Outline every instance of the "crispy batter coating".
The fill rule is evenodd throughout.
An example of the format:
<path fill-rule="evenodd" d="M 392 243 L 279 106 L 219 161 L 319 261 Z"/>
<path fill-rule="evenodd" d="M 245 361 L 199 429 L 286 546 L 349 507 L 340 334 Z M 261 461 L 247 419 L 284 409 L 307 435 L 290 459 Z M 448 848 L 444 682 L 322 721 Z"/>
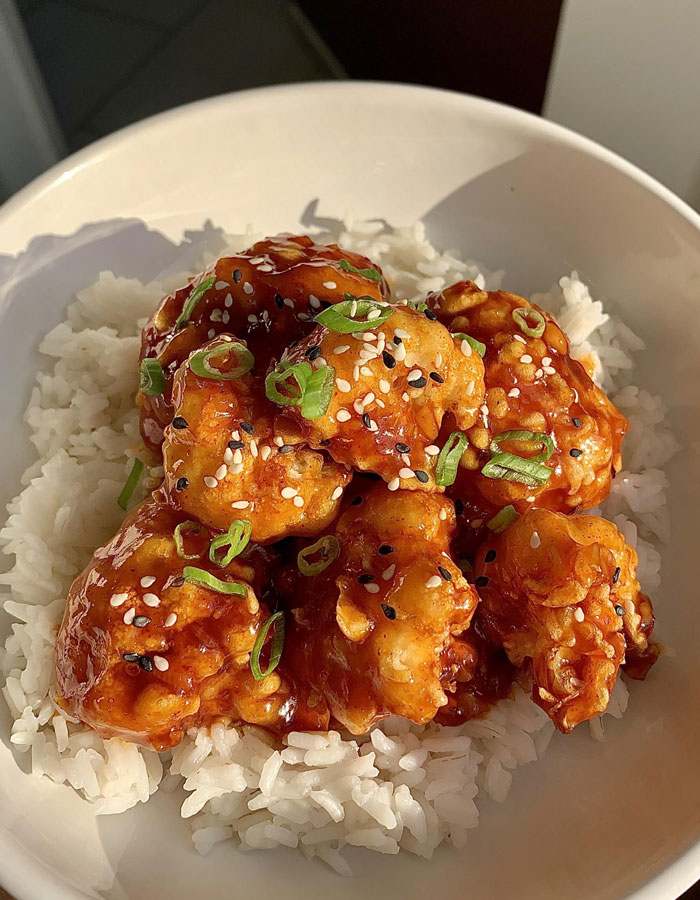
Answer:
<path fill-rule="evenodd" d="M 176 373 L 173 390 L 174 420 L 166 429 L 163 448 L 165 473 L 164 488 L 170 502 L 185 513 L 209 526 L 225 531 L 235 517 L 251 521 L 253 542 L 266 543 L 291 535 L 316 534 L 329 525 L 336 513 L 344 487 L 350 479 L 350 472 L 321 453 L 300 445 L 286 445 L 275 433 L 273 422 L 274 409 L 265 398 L 261 379 L 246 375 L 234 380 L 219 380 L 198 376 L 186 362 Z M 223 335 L 204 346 L 209 348 L 228 343 L 235 346 L 229 335 Z"/>
<path fill-rule="evenodd" d="M 560 730 L 567 733 L 581 722 L 604 712 L 627 647 L 638 657 L 656 658 L 655 650 L 648 645 L 654 620 L 649 599 L 642 593 L 636 575 L 637 555 L 610 521 L 594 516 L 568 516 L 543 509 L 530 509 L 500 534 L 487 541 L 478 552 L 474 571 L 475 583 L 480 595 L 479 619 L 487 639 L 496 646 L 503 646 L 511 662 L 526 671 L 533 679 L 533 700 L 546 711 Z"/>
<path fill-rule="evenodd" d="M 483 364 L 477 353 L 455 341 L 443 325 L 421 312 L 405 307 L 394 307 L 391 317 L 376 328 L 357 335 L 338 333 L 319 326 L 286 355 L 291 364 L 312 357 L 315 366 L 324 361 L 335 369 L 335 388 L 326 414 L 306 420 L 297 407 L 287 407 L 284 418 L 294 419 L 287 434 L 289 440 L 305 439 L 313 447 L 325 447 L 334 459 L 360 470 L 378 473 L 393 489 L 443 491 L 435 482 L 435 469 L 440 447 L 437 440 L 443 418 L 448 414 L 457 427 L 466 430 L 474 423 L 483 398 Z"/>
<path fill-rule="evenodd" d="M 383 716 L 398 714 L 419 723 L 430 721 L 447 700 L 441 681 L 448 649 L 469 624 L 478 597 L 447 553 L 455 522 L 450 502 L 439 495 L 420 492 L 390 492 L 378 482 L 357 505 L 348 505 L 333 529 L 340 545 L 340 556 L 319 575 L 300 576 L 292 605 L 289 648 L 293 658 L 292 666 L 324 696 L 333 716 L 354 733 L 362 733 Z"/>
<path fill-rule="evenodd" d="M 106 737 L 118 736 L 158 750 L 174 746 L 190 726 L 211 723 L 218 718 L 235 719 L 283 730 L 293 721 L 305 727 L 324 727 L 324 720 L 303 707 L 303 696 L 279 669 L 258 682 L 253 677 L 249 659 L 257 631 L 269 614 L 250 585 L 263 582 L 265 562 L 259 555 L 235 560 L 223 570 L 208 561 L 209 534 L 202 527 L 200 535 L 187 537 L 186 553 L 195 557 L 185 561 L 177 555 L 173 534 L 175 526 L 186 518 L 150 497 L 129 514 L 115 537 L 96 551 L 92 561 L 71 587 L 66 612 L 58 635 L 56 669 L 58 703 Z M 185 563 L 203 568 L 222 580 L 239 582 L 245 589 L 245 597 L 227 595 L 186 582 L 182 575 Z"/>
<path fill-rule="evenodd" d="M 256 359 L 256 374 L 264 374 L 270 360 L 278 357 L 290 342 L 305 335 L 312 326 L 312 317 L 324 306 L 344 299 L 345 292 L 370 296 L 379 300 L 389 293 L 384 279 L 374 280 L 342 267 L 348 264 L 357 269 L 378 269 L 367 258 L 336 246 L 317 244 L 308 236 L 279 235 L 259 242 L 243 253 L 221 258 L 190 283 L 165 299 L 143 330 L 141 358 L 158 358 L 166 374 L 166 389 L 162 395 L 151 396 L 139 391 L 136 404 L 141 408 L 141 429 L 145 442 L 156 450 L 163 440 L 163 430 L 172 418 L 171 387 L 175 371 L 191 352 L 220 333 L 231 333 L 246 341 Z M 186 324 L 177 329 L 176 322 L 197 285 L 213 277 L 215 281 L 198 302 Z"/>

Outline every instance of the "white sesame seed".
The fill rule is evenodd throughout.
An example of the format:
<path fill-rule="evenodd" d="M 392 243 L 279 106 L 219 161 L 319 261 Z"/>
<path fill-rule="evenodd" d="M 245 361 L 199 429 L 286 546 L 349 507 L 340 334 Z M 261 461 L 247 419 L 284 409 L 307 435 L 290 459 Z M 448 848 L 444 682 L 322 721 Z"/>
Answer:
<path fill-rule="evenodd" d="M 256 265 L 256 266 L 261 263 L 264 263 L 264 257 L 260 256 L 258 256 L 249 260 L 251 265 Z"/>
<path fill-rule="evenodd" d="M 377 336 L 371 331 L 361 332 L 361 339 L 365 342 L 373 342 L 377 341 Z"/>
<path fill-rule="evenodd" d="M 235 475 L 240 474 L 243 470 L 243 466 L 242 462 L 237 464 L 232 464 L 230 468 L 230 474 Z"/>
<path fill-rule="evenodd" d="M 298 493 L 297 489 L 287 486 L 281 489 L 281 496 L 285 499 L 291 499 L 295 497 Z"/>
<path fill-rule="evenodd" d="M 346 345 L 341 345 L 335 348 L 334 348 L 333 352 L 335 355 L 339 355 L 344 353 L 348 351 L 350 349 L 350 345 L 344 344 Z"/>
<path fill-rule="evenodd" d="M 331 500 L 336 500 L 340 498 L 342 496 L 343 492 L 343 487 L 339 486 L 334 489 L 334 490 L 331 496 Z"/>
<path fill-rule="evenodd" d="M 353 379 L 356 383 L 358 381 L 360 373 L 360 369 L 359 364 L 355 363 L 353 370 Z"/>
<path fill-rule="evenodd" d="M 357 311 L 357 300 L 352 300 L 349 312 L 349 317 L 352 318 L 356 315 Z"/>
<path fill-rule="evenodd" d="M 520 362 L 527 364 L 532 363 L 532 356 L 528 354 L 525 354 L 520 357 Z"/>
<path fill-rule="evenodd" d="M 401 456 L 402 461 L 404 462 L 406 466 L 410 467 L 411 463 L 410 456 L 406 453 L 402 453 Z"/>
<path fill-rule="evenodd" d="M 133 622 L 136 612 L 134 607 L 130 607 L 124 614 L 123 619 L 124 624 L 131 625 Z"/>
<path fill-rule="evenodd" d="M 443 521 L 447 519 L 447 510 L 443 508 L 439 510 L 439 518 Z"/>
<path fill-rule="evenodd" d="M 535 377 L 540 378 L 544 374 L 542 368 L 538 368 L 535 373 Z"/>
<path fill-rule="evenodd" d="M 158 670 L 163 672 L 169 670 L 169 662 L 163 657 L 159 655 L 153 655 L 153 662 L 155 666 Z"/>
<path fill-rule="evenodd" d="M 376 399 L 376 404 L 383 409 L 386 408 L 386 404 L 379 398 Z"/>
<path fill-rule="evenodd" d="M 225 307 L 230 308 L 233 304 L 233 300 L 232 296 L 229 292 L 224 299 L 224 303 Z"/>
<path fill-rule="evenodd" d="M 312 308 L 317 309 L 322 305 L 320 301 L 315 295 L 311 294 L 309 296 L 309 303 Z"/>
<path fill-rule="evenodd" d="M 237 448 L 233 454 L 233 464 L 241 464 L 243 460 L 242 452 L 240 448 Z M 218 475 L 218 472 L 216 477 L 224 477 Z"/>
<path fill-rule="evenodd" d="M 422 377 L 423 373 L 420 369 L 413 369 L 407 377 L 409 383 L 412 381 Z"/>
<path fill-rule="evenodd" d="M 555 374 L 557 370 L 553 367 L 548 365 L 544 367 L 544 372 L 549 375 Z"/>
<path fill-rule="evenodd" d="M 365 376 L 368 377 L 372 377 L 372 372 L 370 368 L 365 365 L 364 365 L 360 367 L 360 373 Z"/>
<path fill-rule="evenodd" d="M 351 384 L 347 380 L 340 378 L 336 378 L 336 385 L 341 392 L 346 393 L 350 392 L 351 388 Z"/>
<path fill-rule="evenodd" d="M 387 485 L 389 491 L 395 491 L 399 488 L 400 484 L 400 478 L 393 478 Z"/>
<path fill-rule="evenodd" d="M 272 272 L 274 267 L 266 263 L 263 264 L 262 264 L 257 267 L 259 272 L 263 272 L 265 273 Z"/>
<path fill-rule="evenodd" d="M 158 607 L 160 604 L 160 598 L 156 594 L 152 593 L 147 593 L 143 595 L 143 601 L 147 606 L 152 607 Z"/>
<path fill-rule="evenodd" d="M 378 309 L 373 309 L 368 313 L 367 317 L 367 321 L 372 321 L 380 317 L 382 313 L 382 311 Z"/>
<path fill-rule="evenodd" d="M 214 322 L 222 320 L 222 311 L 219 309 L 213 309 L 209 316 L 210 321 Z"/>
<path fill-rule="evenodd" d="M 396 567 L 395 563 L 386 568 L 382 574 L 383 580 L 389 580 L 394 574 Z"/>
<path fill-rule="evenodd" d="M 368 593 L 374 594 L 378 593 L 380 589 L 378 585 L 374 583 L 367 583 L 363 585 L 365 589 Z"/>
<path fill-rule="evenodd" d="M 405 360 L 406 356 L 406 350 L 404 344 L 399 344 L 396 348 L 394 355 L 395 359 L 400 362 Z"/>
<path fill-rule="evenodd" d="M 345 422 L 351 419 L 351 414 L 345 409 L 340 408 L 336 414 L 336 418 L 338 422 Z"/>
<path fill-rule="evenodd" d="M 295 305 L 293 300 L 289 298 L 284 298 L 283 303 L 288 307 L 292 309 L 294 309 L 294 305 Z"/>
<path fill-rule="evenodd" d="M 216 332 L 214 329 L 210 329 L 207 334 L 208 339 L 212 339 L 216 336 Z"/>
<path fill-rule="evenodd" d="M 410 339 L 410 334 L 406 331 L 400 328 L 394 329 L 394 335 L 402 339 Z"/>
<path fill-rule="evenodd" d="M 358 355 L 361 360 L 367 361 L 375 359 L 378 355 L 374 348 L 369 348 L 369 347 L 360 351 Z"/>
<path fill-rule="evenodd" d="M 240 439 L 240 432 L 239 430 L 235 430 L 231 432 L 231 436 L 234 440 L 239 441 Z"/>
<path fill-rule="evenodd" d="M 215 471 L 215 476 L 217 480 L 221 480 L 225 478 L 227 474 L 228 470 L 227 465 L 223 464 Z"/>
<path fill-rule="evenodd" d="M 370 419 L 369 426 L 369 431 L 372 432 L 377 432 L 379 429 L 378 425 L 376 421 L 372 419 Z"/>
<path fill-rule="evenodd" d="M 489 408 L 488 408 L 487 404 L 483 404 L 480 408 L 481 413 L 485 416 L 488 416 L 489 412 Z"/>
<path fill-rule="evenodd" d="M 249 295 L 253 293 L 254 289 L 253 285 L 246 281 L 243 286 L 243 289 L 245 293 Z"/>
<path fill-rule="evenodd" d="M 154 576 L 147 575 L 149 576 L 144 576 L 140 579 L 140 583 L 142 587 L 146 588 L 150 587 L 155 583 L 156 579 Z"/>
<path fill-rule="evenodd" d="M 436 367 L 437 368 L 441 366 L 443 359 L 442 353 L 438 352 L 436 355 L 435 365 Z"/>
<path fill-rule="evenodd" d="M 537 531 L 533 531 L 530 540 L 530 545 L 533 549 L 537 549 L 541 544 L 541 540 Z"/>
<path fill-rule="evenodd" d="M 520 389 L 518 388 L 514 388 L 509 391 L 508 396 L 513 398 L 517 398 L 520 394 Z"/>
<path fill-rule="evenodd" d="M 218 486 L 218 482 L 216 478 L 209 476 L 205 476 L 203 480 L 205 485 L 210 488 L 214 488 Z"/>
<path fill-rule="evenodd" d="M 165 627 L 172 627 L 176 622 L 178 617 L 176 613 L 170 613 L 166 619 L 164 623 Z"/>
<path fill-rule="evenodd" d="M 300 508 L 304 506 L 304 501 L 303 497 L 299 496 L 295 496 L 293 499 L 293 503 L 296 507 Z"/>
<path fill-rule="evenodd" d="M 382 393 L 386 394 L 390 392 L 391 386 L 389 382 L 385 379 L 380 379 L 379 386 Z"/>
<path fill-rule="evenodd" d="M 440 451 L 439 447 L 435 445 L 430 445 L 425 448 L 425 453 L 430 456 L 439 455 Z"/>
<path fill-rule="evenodd" d="M 357 341 L 361 342 L 364 341 L 364 332 L 353 332 L 352 334 L 351 332 L 351 337 Z"/>
<path fill-rule="evenodd" d="M 363 401 L 363 405 L 366 407 L 372 404 L 372 403 L 375 399 L 375 395 L 373 392 L 369 392 L 364 398 Z"/>
<path fill-rule="evenodd" d="M 402 400 L 405 402 L 409 402 L 410 401 L 410 397 L 407 392 L 403 392 L 402 396 Z"/>
<path fill-rule="evenodd" d="M 252 324 L 254 324 L 258 322 L 257 316 L 253 314 L 249 314 L 247 317 L 247 321 Z"/>
<path fill-rule="evenodd" d="M 337 285 L 334 281 L 328 281 L 323 283 L 323 287 L 329 290 L 333 290 L 336 289 Z"/>
<path fill-rule="evenodd" d="M 216 282 L 214 286 L 216 290 L 223 290 L 228 288 L 229 284 L 227 281 L 220 280 Z"/>
<path fill-rule="evenodd" d="M 526 344 L 527 343 L 525 339 L 522 335 L 518 334 L 514 334 L 516 335 L 513 335 L 513 339 L 522 343 L 522 344 Z"/>
<path fill-rule="evenodd" d="M 254 458 L 258 458 L 258 448 L 256 440 L 252 439 L 250 442 L 249 447 L 251 453 Z"/>
<path fill-rule="evenodd" d="M 584 614 L 583 610 L 579 607 L 576 607 L 575 611 L 574 612 L 574 618 L 579 622 L 583 622 L 584 620 Z"/>
<path fill-rule="evenodd" d="M 550 366 L 552 362 L 551 358 L 547 356 L 546 356 L 541 359 L 541 363 L 543 367 L 546 366 Z"/>
<path fill-rule="evenodd" d="M 225 311 L 224 311 L 222 315 L 222 321 L 224 324 L 228 324 L 230 320 L 229 312 Z"/>
<path fill-rule="evenodd" d="M 270 447 L 265 444 L 260 450 L 260 456 L 263 461 L 266 461 L 269 457 L 272 451 Z"/>
<path fill-rule="evenodd" d="M 472 379 L 468 384 L 466 390 L 466 392 L 467 396 L 471 396 L 473 394 L 475 386 L 475 383 Z"/>
<path fill-rule="evenodd" d="M 128 593 L 124 592 L 120 592 L 112 595 L 110 599 L 110 605 L 114 608 L 121 606 L 128 598 Z"/>
<path fill-rule="evenodd" d="M 425 585 L 426 588 L 431 589 L 438 587 L 442 584 L 442 580 L 439 575 L 434 575 L 429 578 Z"/>
<path fill-rule="evenodd" d="M 462 353 L 465 357 L 470 357 L 472 354 L 472 347 L 466 339 L 463 339 L 460 344 L 460 348 Z"/>
<path fill-rule="evenodd" d="M 526 501 L 531 503 L 535 501 L 536 499 L 535 495 L 531 495 L 531 496 L 526 497 Z"/>
<path fill-rule="evenodd" d="M 399 477 L 404 479 L 408 479 L 415 478 L 415 474 L 413 470 L 407 467 L 402 467 L 399 471 Z"/>
<path fill-rule="evenodd" d="M 250 502 L 246 500 L 241 500 L 233 502 L 231 505 L 233 509 L 246 509 L 250 504 Z"/>
<path fill-rule="evenodd" d="M 280 436 L 275 436 L 273 439 L 273 443 L 278 447 L 280 447 L 284 445 L 284 439 Z"/>

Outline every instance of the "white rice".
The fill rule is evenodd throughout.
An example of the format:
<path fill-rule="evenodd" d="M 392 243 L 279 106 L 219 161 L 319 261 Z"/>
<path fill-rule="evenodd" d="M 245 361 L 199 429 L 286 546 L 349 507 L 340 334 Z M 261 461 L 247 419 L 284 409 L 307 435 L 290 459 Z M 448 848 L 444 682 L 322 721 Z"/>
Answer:
<path fill-rule="evenodd" d="M 3 608 L 17 620 L 0 656 L 4 696 L 14 720 L 10 739 L 17 751 L 30 754 L 32 775 L 69 783 L 91 803 L 96 814 L 119 813 L 146 799 L 158 789 L 183 793 L 182 816 L 191 818 L 193 843 L 201 854 L 232 837 L 244 851 L 286 846 L 318 858 L 344 876 L 351 872 L 341 850 L 348 844 L 391 854 L 404 850 L 429 858 L 441 841 L 464 847 L 469 829 L 478 826 L 477 798 L 486 795 L 502 803 L 508 794 L 514 769 L 543 755 L 554 729 L 547 716 L 519 689 L 484 718 L 457 728 L 418 727 L 399 719 L 386 720 L 368 736 L 354 740 L 340 734 L 291 734 L 281 747 L 259 729 L 232 727 L 193 730 L 172 753 L 159 755 L 118 739 L 104 740 L 56 708 L 51 699 L 54 641 L 69 585 L 98 545 L 114 534 L 123 516 L 115 501 L 141 445 L 134 402 L 140 329 L 164 294 L 184 281 L 184 276 L 146 285 L 105 272 L 68 307 L 66 320 L 47 335 L 39 348 L 52 362 L 38 377 L 25 418 L 38 457 L 22 476 L 23 491 L 8 505 L 8 521 L 0 533 L 1 550 L 14 560 L 0 583 L 8 586 Z M 632 384 L 633 355 L 645 346 L 624 324 L 607 313 L 574 272 L 534 300 L 557 315 L 572 340 L 574 355 L 594 359 L 596 377 L 631 421 L 625 445 L 625 465 L 602 508 L 638 550 L 642 585 L 650 591 L 659 585 L 660 555 L 655 545 L 669 536 L 663 467 L 678 447 L 663 423 L 664 402 Z M 396 297 L 411 299 L 466 277 L 489 289 L 499 288 L 503 273 L 491 273 L 454 251 L 439 252 L 427 241 L 422 224 L 390 230 L 377 223 L 347 222 L 338 239 L 342 246 L 365 254 L 382 266 Z M 619 679 L 608 712 L 619 718 L 627 703 L 627 689 Z M 142 494 L 160 480 L 162 467 L 150 469 L 140 488 Z M 242 250 L 261 235 L 250 233 L 229 240 L 233 248 Z M 591 724 L 594 737 L 604 738 L 602 719 Z"/>

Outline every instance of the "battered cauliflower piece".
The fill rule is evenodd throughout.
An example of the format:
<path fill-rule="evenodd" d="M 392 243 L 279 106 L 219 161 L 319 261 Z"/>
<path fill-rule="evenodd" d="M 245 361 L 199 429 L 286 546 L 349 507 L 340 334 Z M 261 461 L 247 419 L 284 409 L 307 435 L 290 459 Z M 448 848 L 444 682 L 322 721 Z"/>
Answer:
<path fill-rule="evenodd" d="M 322 695 L 333 716 L 353 733 L 365 733 L 377 720 L 395 713 L 420 724 L 429 721 L 448 702 L 442 681 L 448 649 L 469 624 L 477 602 L 477 595 L 447 554 L 454 525 L 452 505 L 441 495 L 403 491 L 391 493 L 379 482 L 355 505 L 349 505 L 338 519 L 332 537 L 338 541 L 338 556 L 321 574 L 301 575 L 291 593 L 290 667 Z M 308 554 L 309 563 L 324 559 L 323 549 Z M 326 550 L 326 562 L 334 554 Z"/>
<path fill-rule="evenodd" d="M 322 307 L 344 299 L 345 292 L 370 296 L 378 300 L 388 295 L 388 288 L 379 270 L 372 262 L 361 255 L 340 249 L 337 245 L 316 244 L 309 236 L 281 235 L 258 242 L 243 253 L 219 259 L 189 284 L 164 299 L 143 331 L 141 358 L 157 359 L 163 367 L 166 384 L 162 393 L 150 394 L 140 390 L 136 402 L 141 410 L 141 429 L 145 442 L 156 450 L 163 440 L 163 430 L 172 418 L 171 388 L 175 372 L 191 352 L 221 333 L 231 333 L 247 342 L 256 359 L 256 375 L 264 374 L 270 359 L 277 358 L 291 341 L 302 337 L 313 327 L 312 318 Z M 181 318 L 188 302 L 200 297 L 185 322 Z"/>
<path fill-rule="evenodd" d="M 594 516 L 568 516 L 543 509 L 531 509 L 512 523 L 502 534 L 492 537 L 479 551 L 474 568 L 475 584 L 481 599 L 478 618 L 488 641 L 504 648 L 511 662 L 533 679 L 533 700 L 546 711 L 561 732 L 569 732 L 579 723 L 605 711 L 627 646 L 635 656 L 647 657 L 652 663 L 657 651 L 648 644 L 654 621 L 650 601 L 641 591 L 636 575 L 637 555 L 610 521 Z"/>
<path fill-rule="evenodd" d="M 278 428 L 285 429 L 287 441 L 304 440 L 314 447 L 324 447 L 337 462 L 380 475 L 392 490 L 444 491 L 434 478 L 441 446 L 438 437 L 443 420 L 449 413 L 450 428 L 466 430 L 473 425 L 484 396 L 483 363 L 467 342 L 453 339 L 447 329 L 430 314 L 405 307 L 384 307 L 392 314 L 378 326 L 355 334 L 339 333 L 321 325 L 284 355 L 283 366 L 311 361 L 317 370 L 326 364 L 334 369 L 332 397 L 324 414 L 306 419 L 300 407 L 287 406 Z"/>
<path fill-rule="evenodd" d="M 626 419 L 591 379 L 583 365 L 571 357 L 567 338 L 551 316 L 516 294 L 483 291 L 471 282 L 461 282 L 427 298 L 428 305 L 452 332 L 464 332 L 485 345 L 485 401 L 475 425 L 468 431 L 469 445 L 462 457 L 458 480 L 448 493 L 454 498 L 474 498 L 474 504 L 483 506 L 483 520 L 504 506 L 512 505 L 521 513 L 531 504 L 563 512 L 596 507 L 608 494 L 614 473 L 621 468 L 621 444 L 628 427 Z M 487 477 L 481 473 L 495 451 L 491 442 L 501 434 L 518 431 L 548 434 L 553 442 L 553 451 L 545 464 L 552 472 L 543 483 Z M 542 443 L 503 440 L 497 450 L 529 459 L 543 452 Z"/>
<path fill-rule="evenodd" d="M 291 535 L 316 534 L 328 526 L 336 515 L 343 491 L 351 476 L 348 471 L 320 453 L 300 445 L 288 445 L 275 433 L 272 407 L 264 396 L 262 381 L 247 374 L 232 380 L 219 380 L 194 374 L 191 361 L 183 364 L 176 374 L 173 390 L 174 419 L 166 429 L 163 449 L 165 494 L 174 506 L 206 525 L 225 532 L 234 518 L 245 518 L 252 524 L 252 541 L 266 543 Z M 231 347 L 230 362 L 223 355 L 210 362 L 210 368 L 235 365 L 240 344 L 226 334 L 205 345 L 203 352 Z"/>
<path fill-rule="evenodd" d="M 264 679 L 254 680 L 249 659 L 258 630 L 270 615 L 250 585 L 261 579 L 260 563 L 237 559 L 222 569 L 208 560 L 209 532 L 193 523 L 183 537 L 187 560 L 178 556 L 173 532 L 184 517 L 150 497 L 131 512 L 116 535 L 96 552 L 90 564 L 72 585 L 56 646 L 57 703 L 107 738 L 117 736 L 160 751 L 176 745 L 189 727 L 210 724 L 220 718 L 239 720 L 281 730 L 295 722 L 295 727 L 325 727 L 321 714 L 305 709 L 298 687 L 279 668 Z M 225 594 L 190 582 L 183 574 L 186 565 L 202 568 L 224 582 L 239 584 L 239 594 Z"/>

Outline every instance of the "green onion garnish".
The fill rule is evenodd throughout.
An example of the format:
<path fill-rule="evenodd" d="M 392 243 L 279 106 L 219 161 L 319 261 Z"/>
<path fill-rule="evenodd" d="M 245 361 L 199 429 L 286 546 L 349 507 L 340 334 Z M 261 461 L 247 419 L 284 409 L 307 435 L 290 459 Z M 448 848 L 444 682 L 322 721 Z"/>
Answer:
<path fill-rule="evenodd" d="M 376 282 L 380 282 L 382 279 L 382 275 L 375 268 L 370 268 L 360 269 L 354 266 L 346 259 L 341 259 L 339 263 L 340 266 L 343 270 L 357 274 Z"/>
<path fill-rule="evenodd" d="M 453 338 L 461 340 L 461 341 L 466 340 L 469 345 L 475 350 L 480 357 L 484 357 L 486 350 L 486 346 L 484 343 L 480 342 L 469 335 L 461 332 L 452 333 Z"/>
<path fill-rule="evenodd" d="M 178 524 L 174 530 L 173 536 L 176 547 L 176 551 L 179 557 L 186 559 L 192 559 L 200 557 L 202 553 L 189 554 L 185 552 L 183 536 L 183 532 L 189 532 L 193 534 L 199 534 L 201 531 L 201 524 L 191 520 L 187 520 Z"/>
<path fill-rule="evenodd" d="M 213 276 L 200 282 L 190 295 L 184 305 L 181 313 L 178 317 L 175 323 L 175 330 L 183 327 L 189 320 L 195 308 L 204 295 L 215 283 L 217 277 Z"/>
<path fill-rule="evenodd" d="M 338 558 L 340 551 L 340 543 L 334 535 L 327 535 L 300 551 L 297 556 L 297 563 L 300 573 L 306 576 L 311 576 L 319 574 L 327 568 Z M 318 553 L 320 558 L 315 562 L 309 562 L 308 559 Z"/>
<path fill-rule="evenodd" d="M 459 462 L 464 451 L 468 444 L 466 436 L 461 432 L 455 431 L 448 438 L 439 455 L 436 467 L 435 478 L 437 485 L 446 486 L 453 484 L 456 478 Z"/>
<path fill-rule="evenodd" d="M 314 419 L 325 414 L 328 409 L 334 390 L 336 370 L 333 366 L 327 365 L 315 371 L 307 381 L 303 394 L 301 406 L 302 416 L 307 419 Z"/>
<path fill-rule="evenodd" d="M 160 395 L 164 392 L 166 385 L 165 375 L 162 367 L 159 361 L 154 358 L 144 358 L 139 367 L 139 386 L 143 393 L 150 396 Z"/>
<path fill-rule="evenodd" d="M 235 341 L 221 343 L 209 349 L 201 349 L 196 351 L 190 356 L 188 361 L 191 370 L 198 376 L 215 380 L 235 380 L 250 371 L 254 364 L 254 356 L 242 343 Z M 232 369 L 225 371 L 212 367 L 208 361 L 234 352 L 237 363 Z"/>
<path fill-rule="evenodd" d="M 144 464 L 139 458 L 135 458 L 130 472 L 126 482 L 118 498 L 117 503 L 122 510 L 126 510 L 129 502 L 140 479 L 144 469 Z"/>
<path fill-rule="evenodd" d="M 315 371 L 306 360 L 295 364 L 282 362 L 265 378 L 265 390 L 267 398 L 278 405 L 289 406 L 300 406 L 303 418 L 312 419 L 321 416 L 327 411 L 333 393 L 335 381 L 335 367 L 325 366 Z"/>
<path fill-rule="evenodd" d="M 519 442 L 528 442 L 541 443 L 543 446 L 543 451 L 535 456 L 530 458 L 536 462 L 546 463 L 549 459 L 554 451 L 555 447 L 553 440 L 549 434 L 524 430 L 511 430 L 499 434 L 492 438 L 490 447 L 490 451 L 493 457 L 502 452 L 500 445 L 504 441 Z"/>
<path fill-rule="evenodd" d="M 271 615 L 258 631 L 251 654 L 250 665 L 255 680 L 261 680 L 273 672 L 279 663 L 284 646 L 285 632 L 284 611 L 279 611 Z M 266 669 L 262 671 L 260 667 L 260 654 L 267 635 L 273 625 L 275 629 L 271 644 L 269 661 Z"/>
<path fill-rule="evenodd" d="M 242 597 L 246 595 L 246 586 L 240 582 L 224 581 L 219 579 L 207 571 L 200 568 L 189 566 L 183 568 L 183 575 L 188 582 L 198 587 L 206 588 L 222 594 L 240 596 Z"/>
<path fill-rule="evenodd" d="M 387 320 L 393 313 L 393 309 L 382 306 L 371 298 L 360 297 L 345 300 L 337 304 L 328 307 L 315 316 L 314 321 L 337 333 L 357 333 L 376 328 Z"/>
<path fill-rule="evenodd" d="M 252 529 L 251 523 L 247 520 L 235 519 L 226 533 L 215 538 L 211 541 L 209 551 L 209 559 L 218 566 L 225 567 L 244 550 L 249 541 Z M 222 554 L 216 552 L 227 546 L 229 548 Z"/>
<path fill-rule="evenodd" d="M 524 459 L 509 453 L 499 453 L 486 463 L 480 472 L 486 477 L 522 483 L 528 486 L 543 486 L 549 479 L 552 473 L 551 469 L 532 459 Z"/>
<path fill-rule="evenodd" d="M 545 328 L 545 318 L 538 310 L 531 308 L 517 308 L 512 311 L 512 317 L 522 332 L 532 337 L 538 338 L 543 335 Z"/>
<path fill-rule="evenodd" d="M 486 527 L 495 533 L 501 533 L 519 516 L 512 504 L 503 508 L 486 523 Z"/>

